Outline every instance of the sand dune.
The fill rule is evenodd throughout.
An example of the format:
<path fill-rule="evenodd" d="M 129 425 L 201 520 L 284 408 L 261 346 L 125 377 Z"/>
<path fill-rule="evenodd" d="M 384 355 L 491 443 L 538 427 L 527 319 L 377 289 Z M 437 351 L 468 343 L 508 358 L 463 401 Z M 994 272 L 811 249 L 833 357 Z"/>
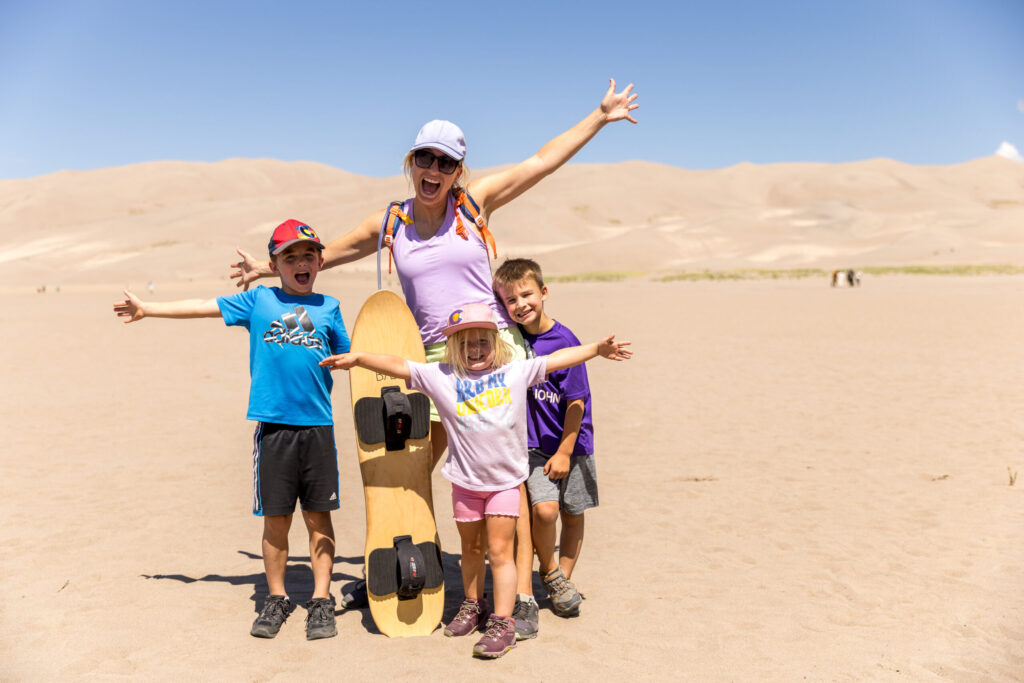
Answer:
<path fill-rule="evenodd" d="M 639 161 L 610 165 L 569 165 L 493 217 L 492 226 L 504 254 L 543 254 L 552 273 L 573 273 L 591 270 L 646 270 L 751 267 L 806 267 L 839 268 L 885 264 L 1014 263 L 1024 262 L 1024 166 L 998 156 L 947 167 L 918 167 L 883 159 L 836 165 L 814 164 L 739 165 L 716 171 L 692 171 Z M 367 214 L 406 194 L 404 178 L 369 179 L 315 163 L 233 159 L 217 163 L 160 162 L 86 172 L 63 172 L 31 179 L 0 181 L 0 285 L 173 281 L 224 275 L 235 246 L 262 252 L 264 237 L 283 218 L 300 217 L 329 237 L 340 235 Z M 374 269 L 370 259 L 347 267 L 357 272 Z M 475 178 L 489 173 L 474 169 Z"/>

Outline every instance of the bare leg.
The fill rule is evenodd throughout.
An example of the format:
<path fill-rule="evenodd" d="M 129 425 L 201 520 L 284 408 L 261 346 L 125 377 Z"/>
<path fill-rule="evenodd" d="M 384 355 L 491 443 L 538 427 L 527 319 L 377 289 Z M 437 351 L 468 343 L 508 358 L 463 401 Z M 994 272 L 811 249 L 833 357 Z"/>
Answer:
<path fill-rule="evenodd" d="M 314 589 L 313 598 L 328 598 L 333 567 L 335 544 L 331 513 L 327 511 L 315 512 L 303 511 L 303 516 L 309 536 L 311 565 L 314 578 Z"/>
<path fill-rule="evenodd" d="M 538 556 L 540 572 L 543 576 L 554 570 L 558 565 L 554 555 L 555 549 L 556 523 L 559 517 L 559 501 L 545 501 L 534 505 L 532 510 L 533 524 L 533 542 Z"/>
<path fill-rule="evenodd" d="M 483 597 L 483 593 L 486 567 L 484 561 L 484 531 L 485 523 L 483 519 L 475 522 L 455 522 L 460 534 L 462 551 L 461 568 L 465 597 L 469 599 L 478 600 Z"/>
<path fill-rule="evenodd" d="M 525 484 L 520 484 L 520 507 L 519 516 L 515 525 L 515 545 L 514 554 L 517 579 L 516 586 L 516 592 L 520 594 L 532 595 L 532 581 L 534 548 L 531 531 L 531 520 L 529 500 Z"/>
<path fill-rule="evenodd" d="M 265 571 L 270 595 L 286 595 L 284 582 L 288 555 L 288 532 L 291 524 L 292 514 L 285 515 L 264 517 L 264 528 L 262 542 L 262 549 Z"/>
<path fill-rule="evenodd" d="M 431 472 L 435 469 L 437 464 L 443 456 L 448 444 L 448 439 L 446 431 L 441 422 L 431 422 L 431 432 L 430 436 L 432 453 L 431 454 Z"/>
<path fill-rule="evenodd" d="M 562 570 L 566 578 L 570 578 L 580 553 L 584 535 L 584 514 L 574 515 L 563 513 L 561 517 L 562 527 L 560 538 L 558 565 Z"/>
<path fill-rule="evenodd" d="M 516 519 L 511 517 L 490 515 L 486 517 L 488 548 L 488 556 L 490 563 L 494 593 L 494 601 L 492 612 L 497 616 L 510 617 L 514 606 L 516 582 L 516 567 L 514 562 L 513 545 L 516 526 Z"/>

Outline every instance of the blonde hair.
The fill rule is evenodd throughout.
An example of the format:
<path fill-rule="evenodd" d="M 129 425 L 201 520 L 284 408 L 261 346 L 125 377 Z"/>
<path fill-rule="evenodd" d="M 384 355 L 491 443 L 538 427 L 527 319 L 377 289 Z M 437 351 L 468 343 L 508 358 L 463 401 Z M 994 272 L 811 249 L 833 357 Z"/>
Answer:
<path fill-rule="evenodd" d="M 514 348 L 498 335 L 496 330 L 485 328 L 465 328 L 455 332 L 447 339 L 443 362 L 449 365 L 459 377 L 467 377 L 470 373 L 465 364 L 461 348 L 466 343 L 469 331 L 477 331 L 486 337 L 494 350 L 494 357 L 490 369 L 500 368 L 515 359 L 516 353 Z"/>
<path fill-rule="evenodd" d="M 470 171 L 463 158 L 459 163 L 457 170 L 461 169 L 459 176 L 453 185 L 452 190 L 454 192 L 461 189 L 468 193 L 469 177 Z M 410 150 L 405 156 L 403 163 L 403 172 L 410 186 L 412 182 L 412 169 L 414 150 Z"/>

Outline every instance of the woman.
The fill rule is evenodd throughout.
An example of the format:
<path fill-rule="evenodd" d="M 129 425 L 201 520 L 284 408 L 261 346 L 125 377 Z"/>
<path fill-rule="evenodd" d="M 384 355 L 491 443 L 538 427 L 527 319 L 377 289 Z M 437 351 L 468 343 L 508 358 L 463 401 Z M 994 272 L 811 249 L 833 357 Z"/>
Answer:
<path fill-rule="evenodd" d="M 459 190 L 466 190 L 478 204 L 483 220 L 563 165 L 607 124 L 622 120 L 637 123 L 630 113 L 638 107 L 632 84 L 617 94 L 613 78 L 599 106 L 574 126 L 547 143 L 531 157 L 507 169 L 469 183 L 465 161 L 466 145 L 461 129 L 448 121 L 431 121 L 422 127 L 403 164 L 416 194 L 401 207 L 412 221 L 399 227 L 394 234 L 393 255 L 405 298 L 421 330 L 428 363 L 442 360 L 448 314 L 466 302 L 485 302 L 493 309 L 502 336 L 525 356 L 525 345 L 518 330 L 493 294 L 488 248 L 484 233 L 471 221 L 462 218 L 454 203 Z M 386 209 L 367 216 L 355 229 L 327 244 L 323 254 L 325 269 L 375 254 Z M 531 594 L 532 546 L 529 542 L 529 510 L 524 492 L 522 509 L 517 531 L 520 540 L 517 555 L 520 593 Z M 241 261 L 231 265 L 236 269 L 231 275 L 245 288 L 257 278 L 270 274 L 268 266 L 240 250 Z M 447 448 L 448 438 L 435 412 L 431 432 L 433 466 Z M 525 626 L 521 637 L 533 637 L 537 631 L 534 623 L 532 635 Z"/>

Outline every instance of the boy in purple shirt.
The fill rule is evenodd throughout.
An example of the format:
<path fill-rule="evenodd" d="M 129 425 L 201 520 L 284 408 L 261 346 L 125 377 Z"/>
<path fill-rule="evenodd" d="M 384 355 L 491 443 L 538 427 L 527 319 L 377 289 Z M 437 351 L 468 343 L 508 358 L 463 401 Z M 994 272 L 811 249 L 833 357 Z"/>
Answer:
<path fill-rule="evenodd" d="M 528 438 L 530 474 L 526 484 L 532 509 L 533 539 L 544 584 L 556 615 L 566 617 L 578 615 L 582 597 L 570 579 L 581 549 L 584 532 L 584 510 L 598 505 L 589 383 L 583 364 L 549 373 L 545 381 L 532 387 L 528 394 Z M 579 341 L 569 329 L 547 315 L 543 304 L 548 294 L 539 264 L 529 259 L 508 259 L 494 274 L 494 290 L 512 319 L 519 324 L 525 340 L 537 356 L 546 355 L 558 349 L 580 345 Z M 516 621 L 536 622 L 536 605 L 517 597 Z M 560 517 L 562 526 L 557 560 L 555 556 L 556 523 Z"/>

